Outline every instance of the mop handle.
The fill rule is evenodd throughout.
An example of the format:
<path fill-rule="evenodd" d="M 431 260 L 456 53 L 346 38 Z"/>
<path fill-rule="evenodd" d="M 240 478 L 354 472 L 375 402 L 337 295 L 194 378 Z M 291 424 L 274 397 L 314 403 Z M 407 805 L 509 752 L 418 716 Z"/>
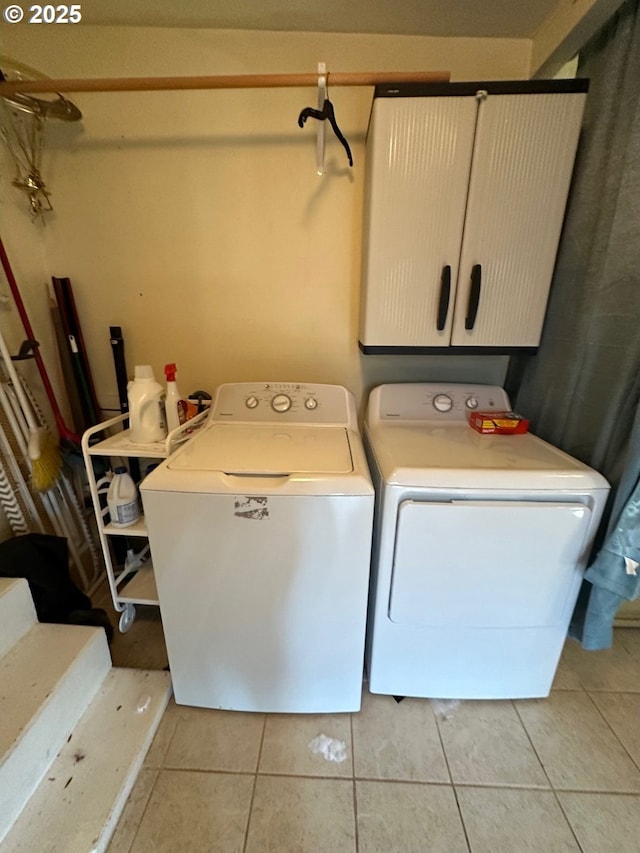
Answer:
<path fill-rule="evenodd" d="M 0 259 L 27 336 L 32 340 L 36 339 L 17 285 L 2 239 L 0 237 Z M 66 427 L 61 413 L 43 361 L 38 346 L 33 351 L 35 360 L 50 404 L 52 408 L 58 427 L 70 436 L 74 434 Z M 79 443 L 78 436 L 73 437 Z M 3 356 L 6 362 L 7 357 Z"/>
<path fill-rule="evenodd" d="M 30 405 L 27 399 L 9 353 L 0 329 L 0 353 L 4 362 L 7 373 L 11 381 L 21 409 L 30 430 L 34 431 L 39 428 Z"/>

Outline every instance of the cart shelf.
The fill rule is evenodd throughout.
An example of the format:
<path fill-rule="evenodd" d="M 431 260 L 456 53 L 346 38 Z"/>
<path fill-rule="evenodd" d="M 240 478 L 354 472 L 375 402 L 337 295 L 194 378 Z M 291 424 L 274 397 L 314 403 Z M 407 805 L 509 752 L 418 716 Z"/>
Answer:
<path fill-rule="evenodd" d="M 101 503 L 105 496 L 99 492 L 94 463 L 99 458 L 118 459 L 118 464 L 129 459 L 164 460 L 204 425 L 206 410 L 171 432 L 165 441 L 151 444 L 136 444 L 129 439 L 130 431 L 126 426 L 128 416 L 124 414 L 116 416 L 87 430 L 82 437 L 82 449 L 105 567 L 114 607 L 120 614 L 119 628 L 122 633 L 130 629 L 135 617 L 135 605 L 159 605 L 158 598 L 144 517 L 140 517 L 134 524 L 126 527 L 116 527 L 109 522 L 108 512 Z M 124 568 L 117 575 L 114 566 L 110 537 L 124 537 L 137 541 L 137 550 L 127 541 L 127 558 Z"/>

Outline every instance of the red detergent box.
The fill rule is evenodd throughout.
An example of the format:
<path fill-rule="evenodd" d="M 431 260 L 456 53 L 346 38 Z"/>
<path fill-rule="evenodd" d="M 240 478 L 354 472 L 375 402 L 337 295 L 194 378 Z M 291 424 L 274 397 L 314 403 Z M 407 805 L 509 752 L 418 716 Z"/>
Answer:
<path fill-rule="evenodd" d="M 509 411 L 477 411 L 471 413 L 469 417 L 470 426 L 482 434 L 521 434 L 528 432 L 529 421 L 521 416 Z"/>

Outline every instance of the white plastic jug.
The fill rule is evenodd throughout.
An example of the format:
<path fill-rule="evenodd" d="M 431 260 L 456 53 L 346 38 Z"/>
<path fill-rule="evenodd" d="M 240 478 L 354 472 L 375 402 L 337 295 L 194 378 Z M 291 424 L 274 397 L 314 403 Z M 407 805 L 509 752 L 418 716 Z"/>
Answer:
<path fill-rule="evenodd" d="M 107 493 L 107 503 L 111 524 L 116 527 L 127 527 L 135 523 L 140 517 L 140 508 L 137 489 L 133 480 L 126 468 L 122 466 L 116 468 Z"/>
<path fill-rule="evenodd" d="M 135 378 L 128 383 L 127 390 L 129 408 L 130 428 L 129 439 L 134 443 L 143 444 L 161 441 L 166 438 L 167 432 L 165 406 L 165 393 L 163 388 L 155 379 L 151 365 L 137 365 L 135 369 Z"/>

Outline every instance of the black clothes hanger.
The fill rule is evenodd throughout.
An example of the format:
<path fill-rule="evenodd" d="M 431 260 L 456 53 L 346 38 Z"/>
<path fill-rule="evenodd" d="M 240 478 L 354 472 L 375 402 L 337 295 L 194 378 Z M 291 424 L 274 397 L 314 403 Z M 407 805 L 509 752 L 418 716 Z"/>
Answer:
<path fill-rule="evenodd" d="M 353 159 L 349 145 L 339 128 L 336 121 L 333 105 L 329 99 L 325 99 L 322 110 L 319 110 L 309 107 L 302 110 L 298 118 L 298 125 L 302 128 L 309 117 L 319 120 L 324 120 L 328 119 L 335 134 L 338 139 L 344 147 L 346 151 L 350 166 L 353 167 Z"/>

